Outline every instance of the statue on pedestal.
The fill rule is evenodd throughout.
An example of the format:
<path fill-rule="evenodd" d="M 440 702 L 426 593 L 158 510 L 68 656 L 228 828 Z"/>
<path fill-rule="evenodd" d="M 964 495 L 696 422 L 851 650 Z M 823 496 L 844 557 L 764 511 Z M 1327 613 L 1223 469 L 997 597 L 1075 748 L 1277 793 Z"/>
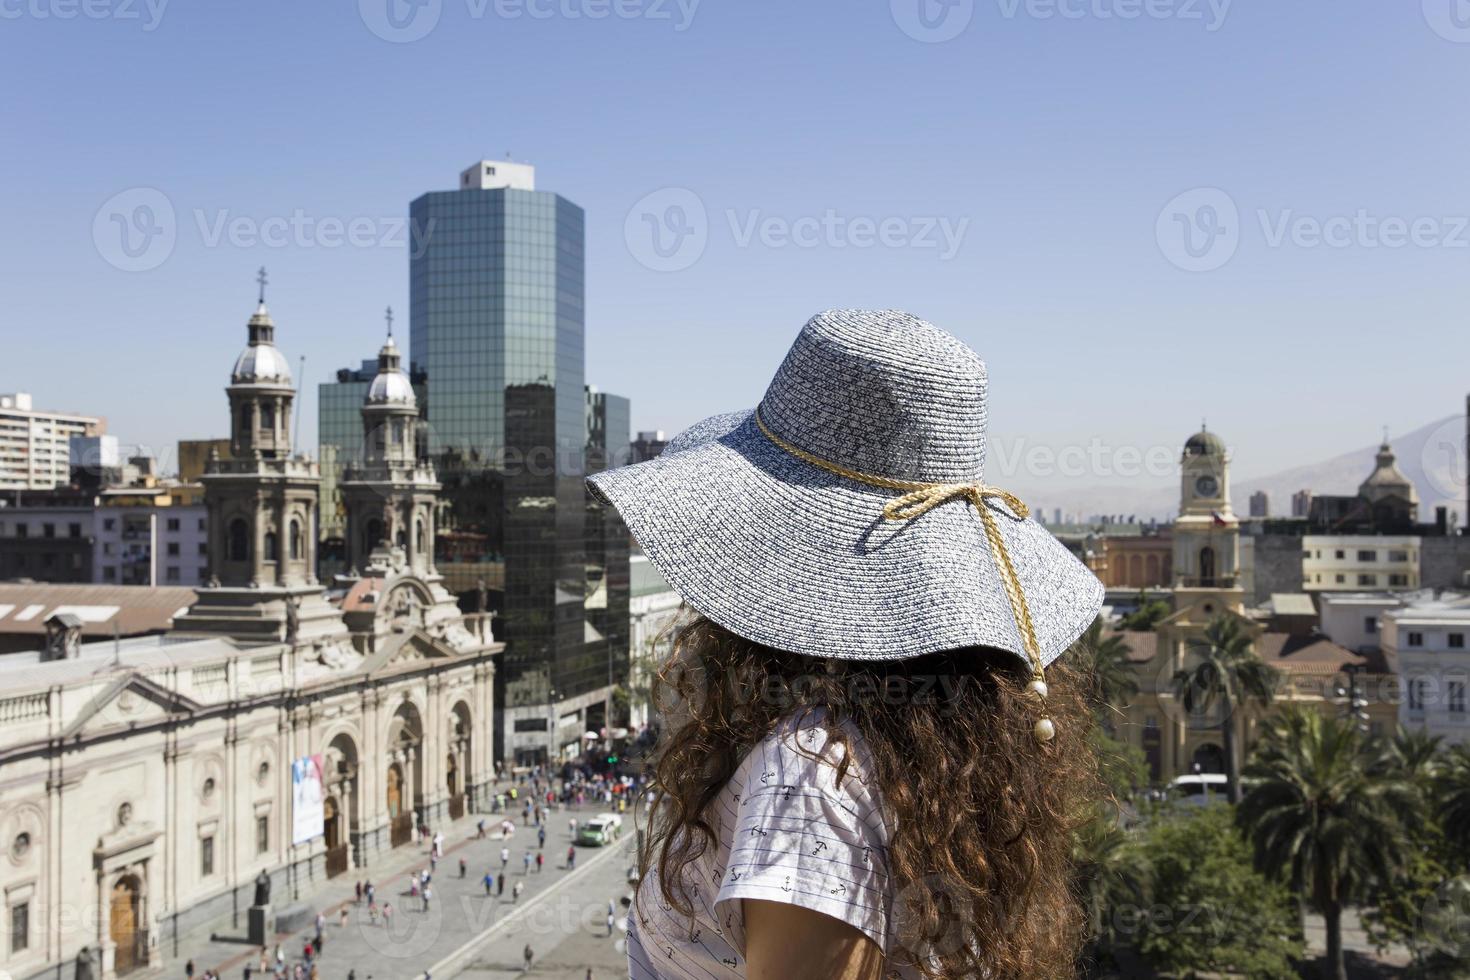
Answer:
<path fill-rule="evenodd" d="M 266 871 L 262 870 L 255 880 L 254 905 L 259 906 L 265 906 L 270 904 L 271 880 Z"/>
<path fill-rule="evenodd" d="M 83 946 L 79 951 L 76 958 L 74 980 L 96 980 L 92 954 L 88 946 Z"/>

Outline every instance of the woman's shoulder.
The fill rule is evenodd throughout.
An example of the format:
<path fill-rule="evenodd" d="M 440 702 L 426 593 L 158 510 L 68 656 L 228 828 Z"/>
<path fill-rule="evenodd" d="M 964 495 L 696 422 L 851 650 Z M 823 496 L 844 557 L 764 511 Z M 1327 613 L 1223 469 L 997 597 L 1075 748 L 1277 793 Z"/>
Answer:
<path fill-rule="evenodd" d="M 867 743 L 859 730 L 849 722 L 831 722 L 824 710 L 815 709 L 784 717 L 744 758 L 734 781 L 751 794 L 765 789 L 796 786 L 818 789 L 831 796 L 852 799 L 866 806 L 875 806 L 877 797 L 871 774 L 871 758 Z"/>

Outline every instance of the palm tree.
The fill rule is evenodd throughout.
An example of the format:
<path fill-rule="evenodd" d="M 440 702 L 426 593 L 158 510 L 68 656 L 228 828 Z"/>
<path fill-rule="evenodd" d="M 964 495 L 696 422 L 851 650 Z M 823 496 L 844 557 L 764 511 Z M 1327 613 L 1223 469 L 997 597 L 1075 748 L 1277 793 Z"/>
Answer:
<path fill-rule="evenodd" d="M 1129 835 L 1120 823 L 1115 808 L 1100 804 L 1089 820 L 1074 831 L 1073 848 L 1073 876 L 1076 892 L 1081 900 L 1088 923 L 1088 939 L 1082 958 L 1087 976 L 1095 975 L 1104 961 L 1110 958 L 1119 938 L 1117 924 L 1111 913 L 1118 909 L 1142 907 L 1145 875 L 1135 848 L 1129 846 Z"/>
<path fill-rule="evenodd" d="M 1470 852 L 1470 745 L 1460 744 L 1452 747 L 1445 753 L 1434 778 L 1434 785 L 1440 822 L 1446 836 L 1459 852 L 1462 859 Z"/>
<path fill-rule="evenodd" d="M 1441 751 L 1443 736 L 1432 735 L 1424 728 L 1407 728 L 1399 725 L 1392 737 L 1383 740 L 1375 765 L 1393 770 L 1402 775 L 1416 787 L 1428 792 L 1441 768 Z"/>
<path fill-rule="evenodd" d="M 1310 900 L 1325 917 L 1328 978 L 1346 980 L 1341 930 L 1341 913 L 1348 903 L 1360 900 L 1375 881 L 1387 881 L 1406 859 L 1403 819 L 1415 807 L 1416 793 L 1406 780 L 1371 764 L 1369 744 L 1351 720 L 1332 718 L 1306 706 L 1290 705 L 1268 723 L 1246 772 L 1253 784 L 1237 809 L 1237 821 L 1253 844 L 1255 867 L 1269 875 L 1285 876 L 1298 895 Z"/>
<path fill-rule="evenodd" d="M 1187 712 L 1208 712 L 1218 703 L 1221 709 L 1219 725 L 1225 758 L 1228 797 L 1232 804 L 1239 803 L 1241 797 L 1235 745 L 1237 710 L 1251 700 L 1267 705 L 1273 697 L 1278 672 L 1264 663 L 1254 652 L 1252 638 L 1243 631 L 1237 618 L 1221 614 L 1207 625 L 1202 640 L 1193 642 L 1190 649 L 1198 657 L 1194 665 L 1177 670 L 1172 679 L 1174 691 Z"/>
<path fill-rule="evenodd" d="M 1094 695 L 1099 705 L 1116 706 L 1127 703 L 1139 690 L 1129 658 L 1130 648 L 1122 635 L 1117 633 L 1106 634 L 1103 620 L 1099 616 L 1088 628 L 1083 637 L 1081 646 L 1087 655 L 1084 667 L 1092 676 L 1094 684 Z"/>

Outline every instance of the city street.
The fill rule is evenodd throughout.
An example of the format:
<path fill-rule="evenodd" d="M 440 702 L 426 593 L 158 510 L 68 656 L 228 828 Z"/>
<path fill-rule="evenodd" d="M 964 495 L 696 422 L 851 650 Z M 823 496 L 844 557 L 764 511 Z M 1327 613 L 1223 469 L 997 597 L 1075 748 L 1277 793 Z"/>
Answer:
<path fill-rule="evenodd" d="M 547 819 L 542 871 L 536 870 L 537 827 L 517 825 L 508 839 L 500 838 L 500 814 L 486 815 L 487 838 L 476 839 L 477 813 L 444 828 L 444 853 L 431 880 L 432 898 L 427 911 L 410 893 L 409 878 L 429 866 L 429 846 L 423 842 L 407 845 L 374 868 L 341 876 L 313 897 L 326 922 L 323 948 L 316 961 L 322 980 L 345 980 L 351 971 L 357 980 L 416 980 L 426 973 L 447 980 L 469 963 L 466 975 L 486 978 L 519 974 L 526 942 L 549 964 L 567 964 L 566 970 L 531 975 L 584 978 L 588 966 L 601 967 L 593 976 L 612 976 L 606 963 L 621 962 L 622 953 L 605 937 L 608 902 L 612 899 L 622 920 L 621 898 L 627 893 L 626 872 L 633 859 L 632 815 L 626 816 L 622 842 L 607 848 L 577 847 L 575 870 L 565 868 L 572 815 L 581 820 L 608 809 L 604 804 L 591 802 L 580 808 L 552 809 Z M 186 962 L 193 960 L 195 977 L 212 968 L 225 980 L 242 978 L 247 965 L 257 971 L 258 949 L 237 942 L 213 941 L 202 935 L 186 939 L 177 955 L 143 977 L 184 978 Z M 359 876 L 374 881 L 379 908 L 392 904 L 391 920 L 371 920 L 366 904 L 354 904 L 354 888 Z M 289 965 L 301 961 L 304 944 L 313 937 L 313 926 L 277 937 Z M 509 850 L 503 895 L 499 892 L 502 847 Z M 487 871 L 497 879 L 494 894 L 487 898 L 483 880 Z M 459 858 L 466 859 L 465 878 L 459 878 Z"/>

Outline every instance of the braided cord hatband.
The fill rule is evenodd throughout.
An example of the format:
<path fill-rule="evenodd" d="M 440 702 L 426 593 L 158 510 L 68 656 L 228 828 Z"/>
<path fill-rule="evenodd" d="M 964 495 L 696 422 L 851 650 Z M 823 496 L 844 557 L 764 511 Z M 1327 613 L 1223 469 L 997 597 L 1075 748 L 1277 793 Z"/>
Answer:
<path fill-rule="evenodd" d="M 841 477 L 868 485 L 904 493 L 884 506 L 883 515 L 887 520 L 908 521 L 919 517 L 941 504 L 957 498 L 969 499 L 978 512 L 1024 648 L 1032 667 L 1031 691 L 1044 698 L 1047 693 L 1039 647 L 1025 595 L 993 512 L 985 498 L 996 498 L 1021 520 L 1029 516 L 1029 507 L 1011 492 L 982 483 L 937 483 L 903 480 L 860 472 L 820 458 L 788 442 L 770 430 L 757 409 L 754 418 L 761 432 L 774 444 L 796 458 Z M 1040 718 L 1034 732 L 1041 741 L 1050 739 L 1055 730 L 1048 718 Z"/>

